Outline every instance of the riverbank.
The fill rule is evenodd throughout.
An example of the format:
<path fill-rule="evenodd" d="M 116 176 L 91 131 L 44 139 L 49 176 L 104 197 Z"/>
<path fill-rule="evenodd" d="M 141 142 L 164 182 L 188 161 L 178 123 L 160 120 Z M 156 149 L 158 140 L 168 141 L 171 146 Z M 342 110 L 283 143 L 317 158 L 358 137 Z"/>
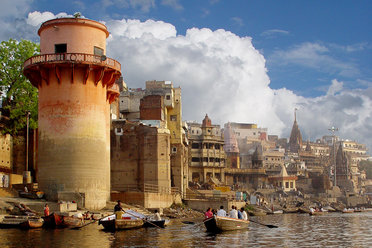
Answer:
<path fill-rule="evenodd" d="M 61 204 L 67 204 L 65 203 L 60 203 L 49 201 L 44 200 L 46 199 L 32 199 L 17 197 L 0 197 L 0 214 L 3 215 L 11 214 L 14 215 L 22 215 L 23 213 L 17 207 L 17 205 L 23 204 L 28 207 L 38 215 L 42 216 L 45 204 L 49 204 L 50 212 L 63 212 L 73 214 L 77 212 L 84 213 L 88 211 L 98 216 L 106 216 L 113 213 L 114 206 L 116 205 L 116 202 L 108 202 L 105 208 L 101 210 L 97 211 L 92 211 L 88 209 L 74 209 L 70 211 L 66 211 L 66 208 L 61 209 Z M 160 211 L 163 217 L 173 219 L 202 219 L 205 215 L 201 212 L 193 210 L 184 205 L 178 204 L 174 204 L 169 208 L 165 208 Z M 122 202 L 122 206 L 124 210 L 129 209 L 139 212 L 145 215 L 152 215 L 154 211 L 135 205 L 129 205 Z"/>

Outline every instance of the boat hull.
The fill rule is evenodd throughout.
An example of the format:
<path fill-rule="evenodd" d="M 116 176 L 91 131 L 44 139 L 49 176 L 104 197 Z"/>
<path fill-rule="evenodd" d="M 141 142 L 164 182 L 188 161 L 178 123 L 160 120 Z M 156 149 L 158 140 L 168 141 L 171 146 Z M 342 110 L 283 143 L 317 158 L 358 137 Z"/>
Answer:
<path fill-rule="evenodd" d="M 69 227 L 81 227 L 84 223 L 83 219 L 70 216 L 67 216 L 63 218 L 63 222 L 64 226 Z"/>
<path fill-rule="evenodd" d="M 39 218 L 41 219 L 30 219 L 20 224 L 20 227 L 24 229 L 30 229 L 41 228 L 43 225 L 43 219 Z"/>
<path fill-rule="evenodd" d="M 204 223 L 206 228 L 208 232 L 223 232 L 225 231 L 244 230 L 248 229 L 249 223 L 249 221 L 247 220 L 238 219 L 226 217 L 214 216 L 212 217 L 204 220 Z"/>
<path fill-rule="evenodd" d="M 143 226 L 144 225 L 144 221 L 141 219 L 116 219 L 115 215 L 111 215 L 100 220 L 98 224 L 103 226 L 105 230 L 111 230 L 109 231 L 118 230 L 122 230 L 139 228 Z"/>
<path fill-rule="evenodd" d="M 144 222 L 143 227 L 159 227 L 164 228 L 165 226 L 165 220 L 157 220 L 159 221 L 152 220 L 148 220 Z"/>
<path fill-rule="evenodd" d="M 45 220 L 44 221 L 43 227 L 52 228 L 59 227 L 61 228 L 66 227 L 63 220 L 64 218 L 65 217 L 60 215 L 53 213 L 47 216 L 41 217 Z"/>

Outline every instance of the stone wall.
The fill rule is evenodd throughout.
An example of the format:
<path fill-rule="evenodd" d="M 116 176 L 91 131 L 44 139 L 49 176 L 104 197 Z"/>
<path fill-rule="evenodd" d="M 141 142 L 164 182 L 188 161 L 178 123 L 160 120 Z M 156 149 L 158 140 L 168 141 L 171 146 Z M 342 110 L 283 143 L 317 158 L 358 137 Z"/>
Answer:
<path fill-rule="evenodd" d="M 166 208 L 170 207 L 173 203 L 180 203 L 176 200 L 181 198 L 178 197 L 180 196 L 170 194 L 139 192 L 112 192 L 111 195 L 111 200 L 114 201 L 120 200 L 125 203 L 127 204 L 134 205 L 138 205 L 142 206 L 146 208 L 153 208 L 151 209 L 160 208 Z"/>

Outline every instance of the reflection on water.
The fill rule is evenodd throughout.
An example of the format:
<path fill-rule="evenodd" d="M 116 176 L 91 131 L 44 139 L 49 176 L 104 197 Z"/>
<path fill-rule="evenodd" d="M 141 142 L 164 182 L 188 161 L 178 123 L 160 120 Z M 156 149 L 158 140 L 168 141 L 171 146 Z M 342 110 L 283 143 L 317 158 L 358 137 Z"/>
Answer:
<path fill-rule="evenodd" d="M 101 227 L 95 224 L 89 225 L 79 230 L 61 229 L 38 229 L 34 230 L 0 229 L 0 247 L 104 247 L 175 247 L 179 248 L 186 247 L 246 247 L 250 246 L 259 247 L 372 247 L 372 212 L 347 214 L 331 213 L 320 216 L 311 216 L 304 214 L 290 214 L 258 217 L 254 220 L 262 223 L 278 225 L 280 227 L 271 229 L 251 222 L 248 231 L 241 231 L 229 232 L 215 235 L 207 233 L 202 224 L 186 224 L 176 221 L 164 229 L 152 228 L 131 230 L 115 232 L 104 232 Z"/>

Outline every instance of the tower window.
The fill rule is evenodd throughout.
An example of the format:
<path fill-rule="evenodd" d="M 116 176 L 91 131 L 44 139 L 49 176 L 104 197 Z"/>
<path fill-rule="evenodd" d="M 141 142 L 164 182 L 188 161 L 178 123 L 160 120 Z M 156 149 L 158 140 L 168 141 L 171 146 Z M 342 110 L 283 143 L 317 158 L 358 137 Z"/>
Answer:
<path fill-rule="evenodd" d="M 94 46 L 94 55 L 96 55 L 100 56 L 104 55 L 104 50 L 101 48 Z"/>
<path fill-rule="evenodd" d="M 66 53 L 67 51 L 67 44 L 55 44 L 55 53 Z"/>

